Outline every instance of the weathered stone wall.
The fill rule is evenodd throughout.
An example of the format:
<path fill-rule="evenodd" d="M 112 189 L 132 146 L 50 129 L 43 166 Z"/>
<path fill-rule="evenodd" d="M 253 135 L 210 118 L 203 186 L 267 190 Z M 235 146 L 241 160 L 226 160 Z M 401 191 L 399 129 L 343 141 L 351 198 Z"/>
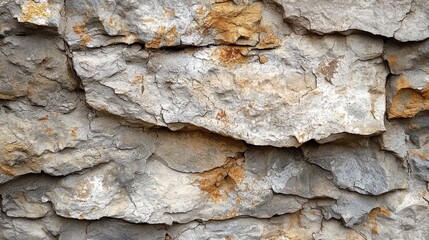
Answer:
<path fill-rule="evenodd" d="M 429 239 L 429 5 L 426 0 L 313 0 L 233 0 L 0 0 L 0 239 L 137 239 L 327 239 Z"/>

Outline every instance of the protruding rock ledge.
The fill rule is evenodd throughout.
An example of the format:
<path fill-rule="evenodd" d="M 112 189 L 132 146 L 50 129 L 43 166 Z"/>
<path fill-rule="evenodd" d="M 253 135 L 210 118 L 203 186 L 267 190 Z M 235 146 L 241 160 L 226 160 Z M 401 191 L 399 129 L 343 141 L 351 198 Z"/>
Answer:
<path fill-rule="evenodd" d="M 146 51 L 137 46 L 118 45 L 93 50 L 73 52 L 74 66 L 84 85 L 87 101 L 95 109 L 132 119 L 136 119 L 161 126 L 171 126 L 177 123 L 190 124 L 257 145 L 288 146 L 298 146 L 311 139 L 320 140 L 341 132 L 363 135 L 370 135 L 384 130 L 385 94 L 384 87 L 387 70 L 380 56 L 383 48 L 382 39 L 361 35 L 315 37 L 292 35 L 286 38 L 286 44 L 277 49 L 263 52 L 252 48 L 229 46 L 188 49 L 177 51 Z"/>
<path fill-rule="evenodd" d="M 272 0 L 282 6 L 284 10 L 284 18 L 297 28 L 302 28 L 316 33 L 323 34 L 338 32 L 351 32 L 357 30 L 396 39 L 403 42 L 412 41 L 420 41 L 429 38 L 429 6 L 426 0 L 386 0 L 380 1 L 372 0 L 368 1 L 336 0 L 322 0 L 316 2 L 312 0 Z"/>

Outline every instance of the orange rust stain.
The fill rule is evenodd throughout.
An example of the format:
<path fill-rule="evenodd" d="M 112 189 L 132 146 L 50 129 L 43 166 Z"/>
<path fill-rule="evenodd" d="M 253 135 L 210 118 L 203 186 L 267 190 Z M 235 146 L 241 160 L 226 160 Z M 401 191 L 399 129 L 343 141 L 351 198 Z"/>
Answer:
<path fill-rule="evenodd" d="M 290 217 L 290 219 L 288 223 L 287 229 L 290 230 L 297 227 L 298 228 L 302 227 L 302 210 L 300 210 L 296 212 L 291 214 Z"/>
<path fill-rule="evenodd" d="M 260 29 L 260 34 L 259 41 L 256 47 L 259 48 L 274 48 L 280 46 L 280 40 L 276 34 L 274 33 L 272 29 L 266 26 L 262 26 Z"/>
<path fill-rule="evenodd" d="M 227 162 L 221 167 L 215 168 L 211 170 L 197 175 L 199 177 L 199 181 L 198 185 L 201 190 L 202 191 L 209 195 L 211 202 L 218 203 L 225 200 L 228 196 L 228 193 L 233 192 L 242 181 L 245 176 L 244 170 L 237 164 L 241 164 L 243 162 L 242 157 L 237 158 L 228 158 Z"/>
<path fill-rule="evenodd" d="M 410 88 L 403 88 L 396 92 L 395 96 L 393 98 L 388 114 L 389 118 L 405 118 L 414 117 L 418 112 L 423 111 L 429 109 L 429 97 L 428 90 L 429 85 L 422 90 L 417 90 Z"/>
<path fill-rule="evenodd" d="M 214 51 L 213 55 L 225 66 L 229 66 L 237 64 L 242 64 L 247 62 L 247 53 L 248 49 L 244 47 L 230 46 L 222 46 L 224 47 L 220 47 Z"/>
<path fill-rule="evenodd" d="M 33 0 L 29 0 L 24 4 L 22 5 L 21 9 L 22 15 L 21 17 L 22 21 L 27 22 L 34 23 L 36 22 L 38 18 L 44 18 L 46 19 L 51 17 L 52 15 L 49 10 L 49 6 L 48 2 L 36 2 Z"/>
<path fill-rule="evenodd" d="M 411 88 L 411 85 L 410 84 L 405 76 L 401 76 L 401 78 L 397 81 L 396 82 L 396 90 L 398 90 L 406 88 Z"/>
<path fill-rule="evenodd" d="M 429 155 L 425 153 L 421 153 L 417 155 L 419 156 L 419 157 L 423 159 L 429 159 Z"/>
<path fill-rule="evenodd" d="M 372 234 L 378 234 L 378 224 L 377 217 L 379 216 L 387 218 L 391 216 L 392 212 L 387 209 L 379 207 L 372 209 L 371 212 L 370 212 L 367 220 L 367 224 L 364 224 L 368 227 L 371 227 L 371 230 Z"/>
<path fill-rule="evenodd" d="M 145 18 L 144 17 L 143 22 L 148 23 L 153 22 L 156 20 L 153 18 Z"/>
<path fill-rule="evenodd" d="M 259 28 L 260 22 L 262 18 L 262 3 L 240 4 L 236 4 L 229 0 L 228 2 L 216 3 L 212 5 L 212 7 L 200 24 L 203 28 L 203 34 L 209 34 L 214 32 L 216 34 L 215 38 L 226 43 L 234 43 L 241 38 L 242 39 L 247 39 L 258 38 Z"/>
<path fill-rule="evenodd" d="M 83 46 L 87 46 L 90 42 L 91 44 L 92 40 L 88 34 L 86 32 L 85 23 L 76 23 L 73 27 L 73 31 L 81 38 L 81 42 L 80 45 Z"/>
<path fill-rule="evenodd" d="M 4 164 L 0 164 L 0 169 L 3 174 L 3 175 L 10 176 L 16 176 L 24 174 L 29 172 L 30 171 L 35 171 L 37 172 L 40 168 L 40 163 L 28 160 L 25 161 L 17 165 L 11 166 Z"/>
<path fill-rule="evenodd" d="M 225 122 L 229 121 L 228 120 L 228 118 L 226 112 L 223 110 L 222 110 L 218 112 L 216 116 L 216 119 L 221 120 Z"/>
<path fill-rule="evenodd" d="M 392 68 L 397 66 L 397 64 L 398 56 L 396 54 L 392 54 L 388 56 L 387 55 L 387 60 L 389 64 L 390 68 L 391 66 Z"/>
<path fill-rule="evenodd" d="M 71 131 L 70 132 L 71 137 L 74 141 L 77 137 L 77 133 L 78 127 L 73 127 Z"/>
<path fill-rule="evenodd" d="M 198 15 L 202 15 L 204 13 L 204 9 L 203 6 L 199 6 L 196 11 Z"/>
<path fill-rule="evenodd" d="M 177 40 L 179 36 L 179 34 L 177 31 L 176 26 L 174 26 L 168 30 L 167 31 L 166 27 L 162 26 L 157 31 L 157 36 L 150 42 L 145 45 L 146 48 L 158 48 L 162 46 L 172 46 L 176 45 Z"/>
<path fill-rule="evenodd" d="M 43 122 L 49 120 L 49 115 L 45 115 L 44 117 L 40 118 L 39 118 L 35 121 L 39 122 Z"/>

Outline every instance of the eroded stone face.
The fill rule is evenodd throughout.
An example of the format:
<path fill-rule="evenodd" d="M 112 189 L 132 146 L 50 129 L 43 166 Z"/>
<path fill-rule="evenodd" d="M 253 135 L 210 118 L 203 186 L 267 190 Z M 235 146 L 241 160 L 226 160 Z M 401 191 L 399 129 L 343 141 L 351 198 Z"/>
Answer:
<path fill-rule="evenodd" d="M 297 146 L 311 139 L 319 140 L 341 132 L 365 135 L 371 134 L 384 130 L 383 120 L 384 108 L 384 82 L 387 72 L 379 56 L 383 45 L 380 39 L 356 35 L 345 37 L 310 37 L 290 35 L 282 47 L 266 52 L 240 47 L 214 47 L 179 51 L 172 53 L 164 51 L 146 51 L 137 46 L 114 46 L 101 49 L 73 53 L 74 66 L 84 85 L 88 103 L 96 109 L 128 118 L 141 120 L 157 125 L 173 128 L 177 123 L 190 124 L 221 134 L 244 140 L 249 143 L 259 145 L 288 146 Z"/>
<path fill-rule="evenodd" d="M 427 17 L 429 13 L 429 7 L 425 0 L 406 0 L 378 1 L 374 0 L 366 1 L 341 0 L 331 1 L 317 1 L 307 0 L 303 1 L 283 0 L 274 0 L 284 8 L 284 18 L 297 28 L 301 28 L 323 34 L 337 32 L 342 32 L 358 30 L 388 37 L 393 37 L 400 41 L 420 41 L 429 37 L 429 21 Z"/>
<path fill-rule="evenodd" d="M 41 106 L 52 106 L 57 104 L 53 101 L 65 103 L 75 98 L 75 94 L 69 93 L 76 89 L 78 83 L 70 71 L 63 40 L 58 37 L 52 37 L 40 35 L 32 35 L 30 36 L 11 36 L 0 40 L 0 65 L 2 70 L 0 73 L 0 99 L 11 99 L 26 96 L 34 103 Z"/>
<path fill-rule="evenodd" d="M 272 27 L 262 22 L 263 14 L 270 11 L 262 2 L 244 1 L 235 3 L 231 1 L 206 1 L 198 0 L 162 1 L 154 0 L 141 2 L 125 1 L 91 1 L 74 0 L 66 2 L 66 16 L 67 20 L 64 33 L 65 39 L 72 48 L 104 46 L 115 43 L 125 43 L 129 44 L 137 42 L 144 43 L 147 48 L 155 48 L 186 45 L 191 46 L 202 46 L 214 44 L 232 44 L 256 46 L 266 48 L 279 45 L 279 40 L 274 34 Z"/>
<path fill-rule="evenodd" d="M 404 46 L 395 41 L 389 41 L 386 46 L 386 50 L 383 57 L 388 61 L 390 69 L 394 75 L 391 76 L 388 81 L 388 93 L 387 97 L 388 101 L 388 118 L 408 118 L 413 117 L 419 112 L 429 109 L 429 82 L 428 65 L 429 59 L 428 55 L 429 51 L 429 41 L 425 41 L 416 43 L 412 43 Z"/>
<path fill-rule="evenodd" d="M 58 31 L 62 31 L 63 23 L 63 16 L 64 0 L 3 0 L 0 4 L 0 36 L 6 36 L 18 33 L 33 31 L 39 27 L 43 27 L 52 32 Z"/>
<path fill-rule="evenodd" d="M 143 1 L 127 0 L 2 0 L 0 8 L 0 239 L 57 239 L 61 240 L 114 239 L 223 239 L 428 239 L 429 180 L 428 45 L 429 5 L 423 0 L 369 1 L 214 0 Z"/>

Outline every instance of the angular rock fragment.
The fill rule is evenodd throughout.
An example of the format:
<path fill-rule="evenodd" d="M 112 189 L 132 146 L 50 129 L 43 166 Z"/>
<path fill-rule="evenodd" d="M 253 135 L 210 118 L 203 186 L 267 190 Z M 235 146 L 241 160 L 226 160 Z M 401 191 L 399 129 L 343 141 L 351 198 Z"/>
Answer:
<path fill-rule="evenodd" d="M 64 0 L 2 0 L 0 4 L 0 36 L 4 36 L 30 31 L 34 31 L 34 29 L 44 27 L 42 28 L 51 29 L 55 31 L 61 30 L 63 23 L 63 17 Z"/>
<path fill-rule="evenodd" d="M 407 171 L 401 162 L 394 156 L 386 152 L 379 150 L 377 145 L 370 142 L 368 146 L 348 146 L 333 144 L 328 144 L 317 146 L 303 146 L 304 153 L 310 163 L 315 164 L 328 171 L 332 172 L 334 182 L 337 187 L 354 191 L 363 194 L 379 195 L 397 189 L 403 189 L 407 187 Z"/>
<path fill-rule="evenodd" d="M 65 53 L 65 47 L 64 42 L 61 38 L 53 36 L 34 35 L 28 36 L 10 36 L 0 40 L 0 99 L 11 99 L 26 96 L 35 104 L 52 108 L 56 103 L 60 102 L 65 103 L 76 99 L 76 94 L 70 92 L 77 88 L 78 82 L 69 69 L 68 59 Z"/>
<path fill-rule="evenodd" d="M 135 45 L 130 47 L 120 45 L 73 53 L 74 66 L 84 85 L 87 101 L 95 109 L 121 116 L 175 129 L 178 123 L 198 126 L 220 134 L 230 136 L 256 145 L 297 146 L 311 139 L 321 140 L 333 134 L 346 133 L 369 135 L 384 130 L 383 117 L 385 109 L 384 98 L 384 83 L 387 72 L 380 58 L 383 44 L 381 39 L 359 35 L 316 37 L 291 35 L 286 39 L 287 43 L 278 49 L 264 52 L 243 47 L 230 46 L 189 49 L 174 52 L 166 51 L 146 51 Z"/>
<path fill-rule="evenodd" d="M 47 194 L 49 199 L 54 205 L 55 210 L 60 216 L 85 219 L 98 219 L 102 217 L 120 218 L 133 222 L 164 223 L 170 224 L 174 222 L 188 222 L 196 219 L 209 220 L 220 220 L 227 219 L 242 215 L 247 215 L 265 218 L 278 214 L 294 212 L 301 208 L 301 204 L 305 201 L 297 197 L 273 195 L 270 185 L 263 181 L 255 180 L 253 173 L 249 172 L 243 159 L 232 159 L 223 166 L 202 173 L 188 174 L 174 171 L 156 160 L 149 158 L 146 163 L 122 162 L 121 167 L 117 164 L 111 163 L 80 175 L 67 176 Z M 135 173 L 130 175 L 124 175 L 123 172 Z M 282 208 L 278 208 L 281 204 Z"/>
<path fill-rule="evenodd" d="M 2 101 L 0 107 L 0 151 L 0 182 L 4 182 L 23 174 L 32 173 L 39 173 L 42 171 L 55 175 L 63 175 L 96 165 L 104 160 L 99 158 L 96 149 L 77 148 L 79 144 L 88 140 L 89 124 L 89 110 L 77 101 L 77 105 L 66 114 L 53 111 L 47 111 L 42 108 L 34 107 L 25 102 L 13 101 Z"/>
<path fill-rule="evenodd" d="M 400 124 L 388 122 L 386 121 L 385 125 L 386 127 L 386 132 L 382 134 L 379 140 L 381 145 L 384 151 L 385 150 L 390 151 L 394 153 L 399 157 L 403 159 L 407 156 L 408 152 L 408 148 L 407 143 L 409 138 L 406 133 L 404 129 Z"/>
<path fill-rule="evenodd" d="M 368 1 L 336 0 L 325 0 L 316 2 L 309 0 L 300 1 L 286 0 L 273 0 L 284 8 L 284 19 L 297 27 L 301 28 L 321 34 L 336 32 L 344 32 L 358 30 L 388 37 L 393 37 L 400 41 L 420 41 L 429 38 L 429 20 L 427 17 L 429 13 L 429 6 L 425 0 L 396 0 L 380 1 L 372 0 Z"/>
<path fill-rule="evenodd" d="M 260 177 L 264 177 L 270 181 L 274 192 L 290 195 L 295 195 L 307 198 L 320 198 L 327 197 L 335 199 L 339 197 L 340 191 L 333 183 L 333 178 L 332 174 L 313 164 L 306 162 L 302 153 L 298 150 L 271 148 L 250 148 L 245 155 L 250 171 L 258 173 Z"/>
<path fill-rule="evenodd" d="M 388 118 L 407 118 L 414 117 L 419 111 L 429 110 L 429 75 L 428 71 L 429 55 L 429 40 L 423 41 L 424 42 L 411 43 L 404 45 L 392 40 L 387 42 L 384 57 L 388 62 L 390 70 L 393 74 L 388 80 L 387 96 L 388 104 Z"/>

